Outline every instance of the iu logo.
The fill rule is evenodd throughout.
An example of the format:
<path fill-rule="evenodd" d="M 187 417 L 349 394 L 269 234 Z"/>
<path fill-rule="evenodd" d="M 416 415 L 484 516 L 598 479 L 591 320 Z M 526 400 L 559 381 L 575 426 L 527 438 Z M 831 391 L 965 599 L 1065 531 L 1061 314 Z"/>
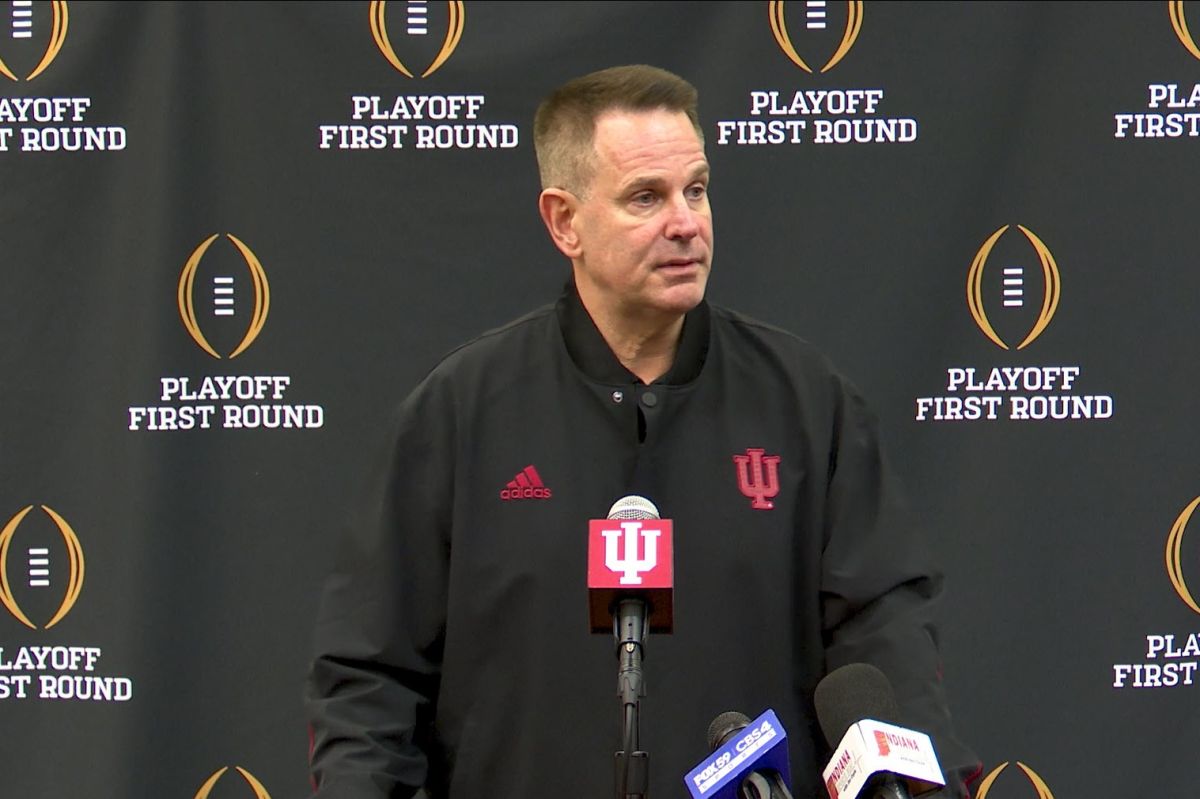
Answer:
<path fill-rule="evenodd" d="M 891 750 L 886 736 L 882 730 L 875 730 L 874 733 L 875 740 L 879 751 L 878 752 L 880 756 L 887 756 Z"/>
<path fill-rule="evenodd" d="M 643 580 L 639 573 L 651 571 L 657 564 L 657 541 L 662 531 L 655 529 L 643 529 L 643 523 L 639 520 L 621 522 L 621 530 L 607 529 L 602 531 L 605 541 L 605 565 L 610 571 L 621 573 L 620 585 L 641 585 Z M 642 549 L 642 557 L 638 556 L 638 549 Z M 639 547 L 639 541 L 645 543 Z"/>
<path fill-rule="evenodd" d="M 764 456 L 765 450 L 760 448 L 748 448 L 745 455 L 734 455 L 733 459 L 736 467 L 739 488 L 742 494 L 752 500 L 751 505 L 752 509 L 774 509 L 774 503 L 769 501 L 779 493 L 778 466 L 782 456 Z"/>
<path fill-rule="evenodd" d="M 587 554 L 587 579 L 590 623 L 593 632 L 612 632 L 614 602 L 633 593 L 646 599 L 651 607 L 649 622 L 652 631 L 669 633 L 672 629 L 673 546 L 673 524 L 670 519 L 589 519 Z"/>

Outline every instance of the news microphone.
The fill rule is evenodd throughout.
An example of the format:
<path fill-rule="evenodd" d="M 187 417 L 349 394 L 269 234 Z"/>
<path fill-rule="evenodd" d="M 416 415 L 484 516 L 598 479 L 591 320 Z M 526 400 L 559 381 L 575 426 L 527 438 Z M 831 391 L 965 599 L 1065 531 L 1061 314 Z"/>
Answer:
<path fill-rule="evenodd" d="M 643 600 L 648 608 L 649 632 L 668 633 L 673 632 L 673 529 L 671 520 L 660 519 L 657 507 L 645 497 L 629 495 L 613 503 L 605 520 L 592 519 L 589 523 L 588 558 L 589 619 L 592 633 L 610 632 L 621 600 Z"/>
<path fill-rule="evenodd" d="M 711 754 L 686 776 L 684 781 L 693 799 L 793 799 L 789 789 L 790 774 L 785 732 L 775 713 L 769 709 L 752 721 L 741 712 L 731 711 L 718 715 L 708 728 L 708 742 Z"/>
<path fill-rule="evenodd" d="M 818 721 L 829 744 L 839 741 L 823 775 L 829 799 L 908 799 L 945 785 L 930 736 L 895 725 L 900 713 L 890 681 L 879 669 L 863 662 L 840 667 L 823 678 L 817 686 L 814 697 Z"/>

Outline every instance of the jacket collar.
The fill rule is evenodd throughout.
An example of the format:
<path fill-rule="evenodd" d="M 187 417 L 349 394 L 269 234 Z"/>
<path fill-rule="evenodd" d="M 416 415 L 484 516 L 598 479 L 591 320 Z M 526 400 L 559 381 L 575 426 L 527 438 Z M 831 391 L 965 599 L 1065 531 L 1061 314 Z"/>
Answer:
<path fill-rule="evenodd" d="M 557 317 L 568 353 L 578 368 L 590 378 L 598 382 L 616 385 L 638 384 L 640 380 L 622 364 L 608 346 L 580 299 L 573 277 L 568 280 L 556 305 Z M 685 385 L 698 377 L 706 359 L 709 347 L 710 325 L 710 311 L 706 301 L 702 301 L 686 315 L 676 356 L 671 369 L 662 377 L 655 381 L 655 385 Z"/>

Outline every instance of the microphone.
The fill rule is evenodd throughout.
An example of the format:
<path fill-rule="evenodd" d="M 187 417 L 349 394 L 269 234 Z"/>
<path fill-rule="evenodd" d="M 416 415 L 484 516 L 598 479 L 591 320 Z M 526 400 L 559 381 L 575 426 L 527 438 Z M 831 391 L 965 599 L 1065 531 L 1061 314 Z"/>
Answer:
<path fill-rule="evenodd" d="M 929 735 L 897 726 L 894 722 L 900 715 L 891 682 L 879 669 L 863 662 L 840 667 L 823 678 L 817 686 L 814 697 L 818 721 L 829 744 L 840 741 L 822 775 L 830 799 L 907 799 L 943 786 L 945 782 Z"/>
<path fill-rule="evenodd" d="M 617 795 L 625 799 L 645 796 L 648 789 L 648 754 L 640 750 L 639 716 L 640 698 L 645 695 L 642 667 L 644 641 L 649 632 L 673 632 L 672 586 L 673 576 L 672 522 L 660 519 L 656 505 L 644 497 L 629 495 L 612 504 L 606 519 L 589 521 L 588 556 L 588 579 L 590 624 L 592 632 L 613 631 L 619 664 L 617 693 L 622 709 L 622 749 L 616 753 L 614 763 Z"/>
<path fill-rule="evenodd" d="M 693 799 L 793 799 L 789 789 L 790 774 L 785 732 L 775 713 L 769 709 L 752 721 L 741 712 L 731 711 L 718 715 L 709 726 L 707 738 L 711 754 L 686 776 L 684 781 Z"/>
<path fill-rule="evenodd" d="M 594 634 L 613 630 L 614 616 L 622 600 L 643 600 L 648 607 L 649 632 L 668 633 L 673 632 L 673 529 L 671 520 L 660 519 L 657 507 L 645 497 L 629 495 L 613 503 L 605 520 L 590 519 L 588 545 L 589 626 Z"/>

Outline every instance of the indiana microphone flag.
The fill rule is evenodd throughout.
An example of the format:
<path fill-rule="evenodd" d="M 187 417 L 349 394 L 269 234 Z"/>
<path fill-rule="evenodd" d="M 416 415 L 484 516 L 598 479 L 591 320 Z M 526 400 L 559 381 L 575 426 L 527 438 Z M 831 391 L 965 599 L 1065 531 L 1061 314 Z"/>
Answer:
<path fill-rule="evenodd" d="M 628 597 L 645 599 L 650 606 L 649 621 L 651 632 L 672 632 L 673 530 L 671 520 L 651 519 L 607 519 L 589 521 L 588 556 L 588 584 L 591 628 L 593 632 L 611 632 L 613 627 L 613 606 L 617 600 Z"/>

